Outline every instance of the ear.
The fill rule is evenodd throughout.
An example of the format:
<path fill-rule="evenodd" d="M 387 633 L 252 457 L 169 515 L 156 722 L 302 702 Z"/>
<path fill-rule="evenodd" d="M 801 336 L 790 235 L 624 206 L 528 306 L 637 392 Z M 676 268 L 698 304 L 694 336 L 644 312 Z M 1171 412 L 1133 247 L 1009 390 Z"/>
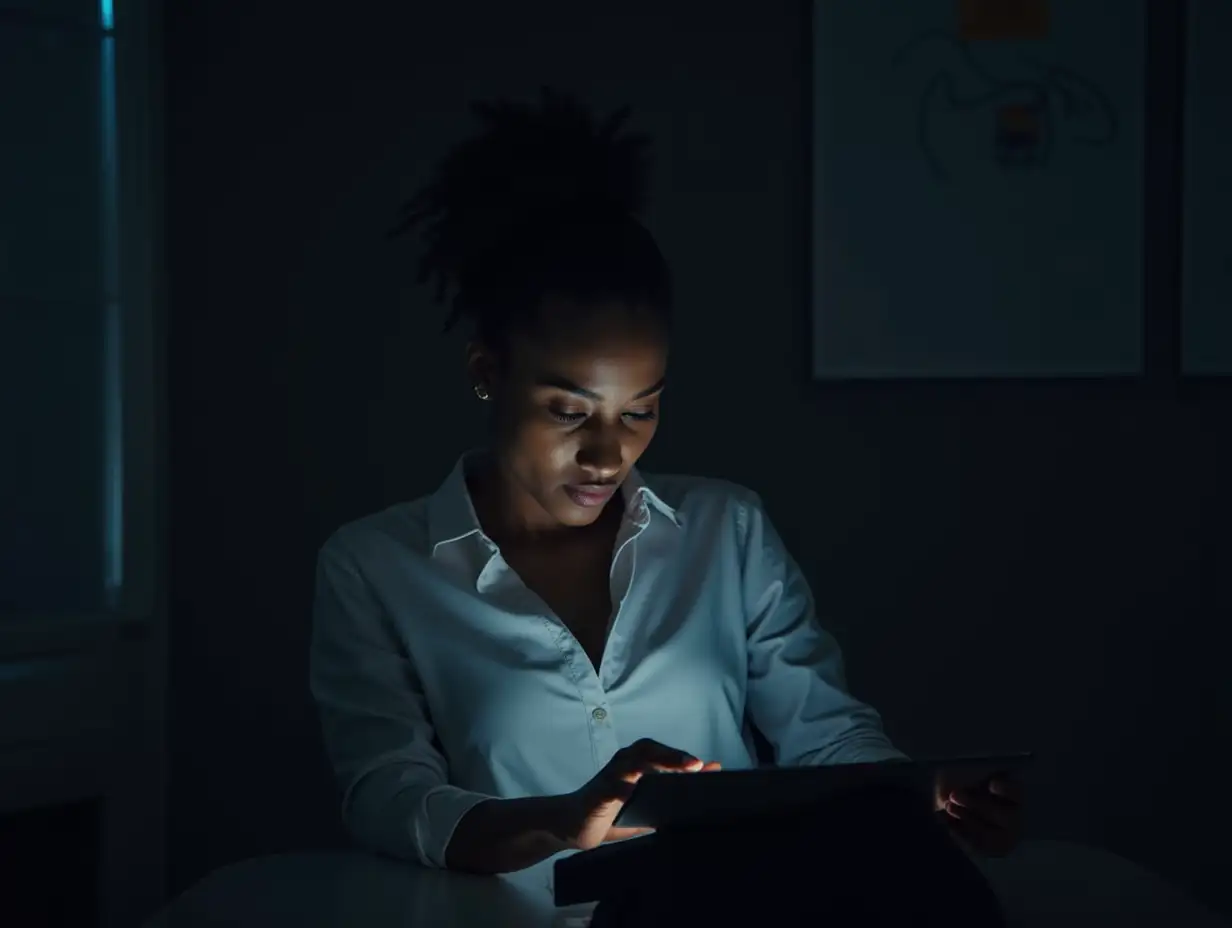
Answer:
<path fill-rule="evenodd" d="M 467 373 L 472 386 L 483 386 L 491 392 L 498 378 L 499 370 L 496 356 L 488 346 L 481 342 L 472 340 L 466 344 L 466 363 Z"/>

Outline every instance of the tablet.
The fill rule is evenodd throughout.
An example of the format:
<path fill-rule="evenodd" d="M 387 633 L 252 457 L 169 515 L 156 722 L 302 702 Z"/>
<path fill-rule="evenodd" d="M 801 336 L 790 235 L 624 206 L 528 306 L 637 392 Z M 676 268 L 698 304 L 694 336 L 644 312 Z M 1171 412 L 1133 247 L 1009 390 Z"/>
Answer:
<path fill-rule="evenodd" d="M 781 812 L 817 801 L 849 788 L 877 785 L 899 786 L 930 795 L 937 770 L 944 769 L 957 786 L 974 785 L 997 773 L 1011 773 L 1028 765 L 1032 756 L 1029 752 L 1008 754 L 976 755 L 907 761 L 780 768 L 775 767 L 695 773 L 648 773 L 640 779 L 615 821 L 616 826 L 664 829 Z"/>

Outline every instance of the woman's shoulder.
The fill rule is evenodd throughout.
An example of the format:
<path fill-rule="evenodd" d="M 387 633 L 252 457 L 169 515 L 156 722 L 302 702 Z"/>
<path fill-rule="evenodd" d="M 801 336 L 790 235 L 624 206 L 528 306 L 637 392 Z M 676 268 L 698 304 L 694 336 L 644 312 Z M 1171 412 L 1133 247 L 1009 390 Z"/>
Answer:
<path fill-rule="evenodd" d="M 395 552 L 404 556 L 408 553 L 427 554 L 429 544 L 428 495 L 408 502 L 399 503 L 344 523 L 329 536 L 322 547 L 323 555 L 339 555 L 350 559 L 362 561 L 373 557 Z"/>

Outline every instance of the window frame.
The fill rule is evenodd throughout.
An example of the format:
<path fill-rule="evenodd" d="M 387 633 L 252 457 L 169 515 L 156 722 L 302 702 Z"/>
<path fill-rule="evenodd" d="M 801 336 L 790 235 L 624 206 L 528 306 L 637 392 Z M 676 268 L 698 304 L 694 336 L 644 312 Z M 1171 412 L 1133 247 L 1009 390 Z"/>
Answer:
<path fill-rule="evenodd" d="M 148 625 L 158 615 L 165 561 L 162 554 L 160 518 L 164 461 L 165 384 L 161 316 L 157 306 L 162 292 L 160 243 L 162 194 L 160 92 L 161 64 L 155 51 L 157 14 L 156 0 L 122 0 L 114 29 L 88 25 L 68 17 L 7 9 L 0 0 L 0 26 L 88 31 L 115 43 L 118 159 L 118 340 L 122 350 L 118 375 L 121 477 L 120 536 L 120 581 L 115 599 L 104 608 L 87 611 L 54 609 L 14 612 L 0 609 L 0 661 L 33 653 L 89 647 Z"/>
<path fill-rule="evenodd" d="M 69 612 L 55 609 L 0 613 L 0 812 L 81 799 L 100 800 L 102 828 L 99 863 L 101 924 L 136 924 L 148 917 L 165 899 L 166 689 L 165 425 L 166 407 L 164 281 L 163 269 L 162 6 L 153 0 L 99 0 L 99 22 L 92 26 L 72 17 L 4 7 L 0 0 L 0 28 L 87 30 L 112 43 L 115 87 L 117 245 L 114 335 L 118 335 L 120 579 L 114 598 L 99 610 Z M 105 11 L 114 11 L 112 29 L 103 25 Z"/>

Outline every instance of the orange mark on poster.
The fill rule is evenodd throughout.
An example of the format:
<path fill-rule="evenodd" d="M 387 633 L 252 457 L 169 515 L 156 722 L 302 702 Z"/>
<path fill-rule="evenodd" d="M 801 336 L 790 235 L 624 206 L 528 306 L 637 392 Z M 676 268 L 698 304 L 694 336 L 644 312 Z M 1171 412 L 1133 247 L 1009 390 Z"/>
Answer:
<path fill-rule="evenodd" d="M 968 41 L 991 40 L 1032 40 L 1046 38 L 1050 22 L 1049 0 L 958 0 L 959 39 Z"/>

